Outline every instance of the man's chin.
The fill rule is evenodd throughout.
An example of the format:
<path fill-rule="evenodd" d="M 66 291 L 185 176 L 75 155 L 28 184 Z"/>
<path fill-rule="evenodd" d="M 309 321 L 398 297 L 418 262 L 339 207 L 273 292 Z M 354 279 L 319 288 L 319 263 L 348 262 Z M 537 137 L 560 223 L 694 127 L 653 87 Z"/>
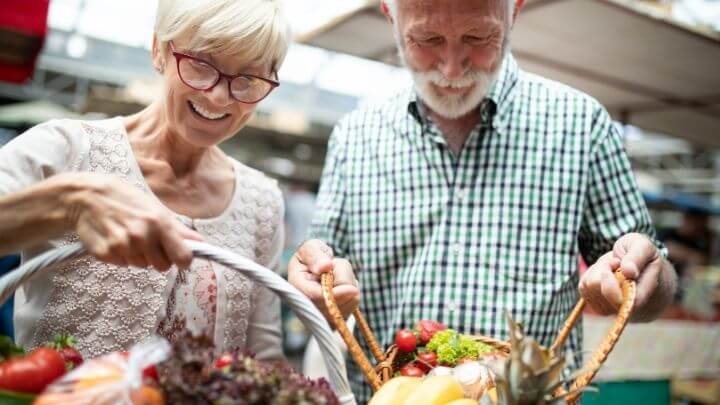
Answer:
<path fill-rule="evenodd" d="M 418 94 L 426 107 L 439 116 L 448 119 L 455 119 L 463 117 L 475 109 L 481 102 L 484 96 L 478 98 L 476 94 L 442 95 L 430 88 L 423 88 L 417 84 Z"/>

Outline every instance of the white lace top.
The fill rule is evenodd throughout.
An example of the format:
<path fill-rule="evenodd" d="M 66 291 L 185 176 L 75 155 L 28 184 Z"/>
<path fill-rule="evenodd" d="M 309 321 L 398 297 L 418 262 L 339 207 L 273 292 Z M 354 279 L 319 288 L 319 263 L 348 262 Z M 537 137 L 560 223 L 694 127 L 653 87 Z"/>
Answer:
<path fill-rule="evenodd" d="M 189 272 L 180 278 L 175 267 L 164 273 L 150 269 L 109 265 L 88 256 L 62 266 L 47 276 L 34 279 L 19 289 L 15 296 L 15 330 L 17 343 L 29 348 L 45 344 L 57 332 L 70 333 L 78 339 L 78 347 L 83 355 L 94 357 L 107 352 L 125 349 L 153 333 L 158 332 L 172 338 L 181 316 L 191 330 L 208 333 L 214 337 L 218 351 L 245 348 L 257 354 L 258 358 L 281 358 L 280 306 L 278 298 L 241 275 L 220 265 L 203 260 L 195 260 Z M 56 120 L 35 127 L 16 138 L 0 150 L 0 195 L 19 190 L 59 172 L 84 171 L 107 173 L 121 177 L 157 199 L 148 186 L 135 159 L 121 117 L 98 121 Z M 258 172 L 233 160 L 236 180 L 235 193 L 230 204 L 222 214 L 212 219 L 194 219 L 175 214 L 180 220 L 203 235 L 206 242 L 231 250 L 270 268 L 278 267 L 283 241 L 283 208 L 281 195 L 277 183 Z M 77 241 L 75 233 L 23 252 L 23 260 L 27 260 L 52 247 Z"/>

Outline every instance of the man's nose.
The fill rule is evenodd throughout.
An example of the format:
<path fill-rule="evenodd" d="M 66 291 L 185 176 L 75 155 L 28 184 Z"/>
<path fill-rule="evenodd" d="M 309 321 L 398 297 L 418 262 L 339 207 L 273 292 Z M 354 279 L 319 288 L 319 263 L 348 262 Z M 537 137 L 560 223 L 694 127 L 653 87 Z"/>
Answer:
<path fill-rule="evenodd" d="M 443 56 L 442 64 L 439 69 L 446 79 L 451 80 L 459 79 L 463 77 L 467 69 L 469 56 L 469 52 L 466 45 L 460 44 L 448 44 L 445 52 Z"/>

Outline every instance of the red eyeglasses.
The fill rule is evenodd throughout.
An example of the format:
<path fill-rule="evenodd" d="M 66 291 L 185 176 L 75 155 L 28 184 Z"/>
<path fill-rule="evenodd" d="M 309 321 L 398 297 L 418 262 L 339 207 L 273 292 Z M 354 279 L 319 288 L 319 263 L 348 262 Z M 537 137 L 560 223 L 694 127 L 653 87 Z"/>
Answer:
<path fill-rule="evenodd" d="M 189 87 L 196 90 L 205 91 L 214 88 L 220 81 L 223 77 L 227 80 L 228 84 L 229 93 L 233 99 L 242 103 L 251 104 L 257 103 L 269 95 L 271 91 L 280 85 L 278 81 L 258 76 L 247 74 L 229 75 L 225 74 L 208 62 L 198 58 L 176 51 L 172 42 L 173 41 L 169 41 L 170 49 L 177 62 L 177 71 L 182 82 Z"/>

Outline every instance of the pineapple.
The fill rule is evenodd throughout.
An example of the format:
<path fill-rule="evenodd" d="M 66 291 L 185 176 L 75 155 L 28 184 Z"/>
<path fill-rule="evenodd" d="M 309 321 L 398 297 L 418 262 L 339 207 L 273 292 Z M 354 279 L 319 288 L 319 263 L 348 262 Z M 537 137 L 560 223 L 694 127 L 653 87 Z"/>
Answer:
<path fill-rule="evenodd" d="M 509 357 L 505 361 L 502 372 L 495 376 L 497 400 L 486 394 L 481 401 L 481 405 L 553 405 L 566 404 L 565 395 L 559 398 L 554 398 L 555 391 L 564 383 L 560 378 L 564 363 L 564 359 L 551 351 L 540 346 L 537 341 L 525 335 L 520 324 L 514 322 L 508 313 L 506 314 L 509 326 L 511 349 Z"/>

